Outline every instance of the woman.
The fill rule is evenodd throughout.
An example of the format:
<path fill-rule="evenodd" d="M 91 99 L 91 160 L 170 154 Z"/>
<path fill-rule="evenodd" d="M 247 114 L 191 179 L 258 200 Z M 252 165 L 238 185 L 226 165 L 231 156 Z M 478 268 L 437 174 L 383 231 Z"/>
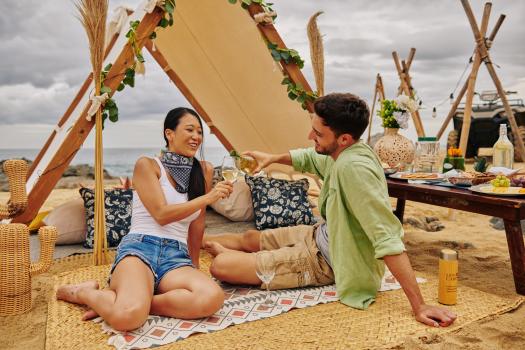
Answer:
<path fill-rule="evenodd" d="M 167 114 L 164 124 L 164 137 L 168 151 L 159 158 L 140 158 L 135 165 L 133 180 L 134 187 L 132 219 L 130 233 L 123 238 L 118 248 L 116 258 L 111 270 L 109 289 L 99 290 L 97 281 L 89 281 L 76 285 L 67 285 L 57 288 L 57 299 L 88 306 L 90 310 L 84 314 L 83 320 L 89 319 L 99 315 L 116 330 L 125 331 L 139 328 L 151 314 L 187 319 L 206 317 L 220 309 L 224 300 L 223 291 L 210 277 L 198 270 L 200 249 L 205 225 L 205 207 L 219 199 L 228 197 L 233 188 L 230 182 L 219 182 L 211 191 L 205 184 L 211 184 L 212 166 L 199 162 L 194 156 L 203 140 L 202 123 L 196 112 L 186 108 L 176 108 Z M 203 172 L 203 166 L 206 174 L 206 181 Z"/>

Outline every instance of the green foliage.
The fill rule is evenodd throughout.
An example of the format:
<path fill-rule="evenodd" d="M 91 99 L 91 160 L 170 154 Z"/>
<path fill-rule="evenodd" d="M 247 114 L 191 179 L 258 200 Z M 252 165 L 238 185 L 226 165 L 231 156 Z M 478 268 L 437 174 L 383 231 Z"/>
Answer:
<path fill-rule="evenodd" d="M 229 152 L 229 153 L 231 157 L 233 157 L 240 158 L 240 154 L 234 149 Z"/>
<path fill-rule="evenodd" d="M 263 0 L 239 0 L 241 4 L 242 8 L 247 9 L 252 3 L 260 5 L 265 11 L 266 12 L 274 12 L 271 6 L 273 6 L 273 3 L 267 3 Z M 231 4 L 235 4 L 239 1 L 235 0 L 229 0 L 227 1 Z M 274 19 L 275 20 L 277 16 L 276 15 L 271 17 Z"/>
<path fill-rule="evenodd" d="M 130 28 L 125 35 L 133 51 L 135 60 L 132 66 L 126 69 L 124 73 L 124 77 L 122 81 L 115 90 L 121 92 L 126 86 L 135 87 L 135 69 L 138 62 L 144 63 L 145 61 L 142 51 L 137 42 L 137 30 L 141 22 L 137 20 L 130 22 Z M 102 110 L 103 126 L 106 119 L 108 119 L 112 122 L 117 122 L 119 117 L 118 112 L 118 107 L 114 99 L 110 98 L 105 103 Z M 157 26 L 165 27 L 173 25 L 173 15 L 175 8 L 175 0 L 166 0 L 162 8 L 165 12 L 168 18 L 163 17 Z M 108 76 L 108 72 L 112 69 L 112 64 L 110 63 L 101 71 L 101 94 L 107 93 L 111 94 L 112 91 L 110 87 L 103 85 Z M 154 31 L 148 36 L 152 40 L 156 38 L 156 32 Z"/>
<path fill-rule="evenodd" d="M 394 112 L 401 111 L 398 107 L 396 101 L 386 99 L 381 102 L 381 109 L 377 113 L 382 119 L 382 126 L 386 128 L 400 128 L 399 124 L 393 116 Z"/>
<path fill-rule="evenodd" d="M 304 62 L 297 51 L 293 49 L 283 48 L 279 48 L 277 44 L 270 42 L 268 42 L 267 46 L 270 50 L 272 56 L 275 61 L 280 61 L 282 60 L 288 64 L 295 63 L 301 70 L 304 66 Z"/>
<path fill-rule="evenodd" d="M 135 58 L 140 62 L 145 62 L 144 57 L 143 59 L 142 51 L 138 44 L 137 39 L 137 29 L 140 23 L 140 20 L 130 21 L 130 28 L 126 34 L 127 39 L 128 37 L 128 42 L 132 48 Z"/>
<path fill-rule="evenodd" d="M 488 165 L 487 158 L 485 157 L 479 157 L 475 156 L 474 170 L 478 172 L 485 172 L 489 164 Z"/>
<path fill-rule="evenodd" d="M 307 102 L 313 102 L 318 97 L 317 93 L 313 92 L 309 92 L 305 91 L 303 87 L 299 84 L 295 84 L 287 75 L 281 82 L 282 85 L 287 85 L 288 97 L 292 100 L 297 100 L 301 105 L 303 109 L 307 110 Z"/>

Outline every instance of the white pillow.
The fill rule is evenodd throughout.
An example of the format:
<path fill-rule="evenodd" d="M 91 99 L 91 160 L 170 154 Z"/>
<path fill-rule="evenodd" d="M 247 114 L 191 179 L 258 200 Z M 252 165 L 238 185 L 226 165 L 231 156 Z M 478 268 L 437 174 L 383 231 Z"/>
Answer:
<path fill-rule="evenodd" d="M 53 209 L 43 220 L 45 225 L 57 227 L 58 235 L 56 242 L 56 245 L 62 245 L 83 243 L 86 238 L 87 227 L 86 224 L 84 202 L 82 198 L 78 198 L 69 201 Z"/>
<path fill-rule="evenodd" d="M 238 178 L 236 182 L 233 185 L 233 191 L 229 197 L 218 201 L 212 204 L 211 206 L 216 212 L 232 221 L 254 221 L 254 212 L 250 189 L 243 178 Z"/>

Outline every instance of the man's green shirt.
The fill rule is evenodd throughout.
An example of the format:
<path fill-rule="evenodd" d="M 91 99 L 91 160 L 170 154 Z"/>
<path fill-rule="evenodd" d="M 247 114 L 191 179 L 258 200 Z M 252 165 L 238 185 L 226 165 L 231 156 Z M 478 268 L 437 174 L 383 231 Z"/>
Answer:
<path fill-rule="evenodd" d="M 384 264 L 382 260 L 384 256 L 401 254 L 405 249 L 402 239 L 403 233 L 401 223 L 393 214 L 389 199 L 386 180 L 381 166 L 375 154 L 369 146 L 360 141 L 342 151 L 335 162 L 331 157 L 316 153 L 313 148 L 290 151 L 294 170 L 316 174 L 324 181 L 319 198 L 319 209 L 328 226 L 330 259 L 334 272 L 337 291 L 341 302 L 352 307 L 365 309 L 374 301 L 384 273 Z"/>

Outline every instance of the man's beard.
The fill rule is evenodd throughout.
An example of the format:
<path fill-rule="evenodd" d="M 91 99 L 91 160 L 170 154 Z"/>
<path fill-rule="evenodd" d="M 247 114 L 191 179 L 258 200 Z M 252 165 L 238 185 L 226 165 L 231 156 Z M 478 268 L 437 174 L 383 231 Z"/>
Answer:
<path fill-rule="evenodd" d="M 336 142 L 333 143 L 325 147 L 318 148 L 321 146 L 316 145 L 315 149 L 317 153 L 323 155 L 327 155 L 329 156 L 335 152 L 338 146 Z"/>

